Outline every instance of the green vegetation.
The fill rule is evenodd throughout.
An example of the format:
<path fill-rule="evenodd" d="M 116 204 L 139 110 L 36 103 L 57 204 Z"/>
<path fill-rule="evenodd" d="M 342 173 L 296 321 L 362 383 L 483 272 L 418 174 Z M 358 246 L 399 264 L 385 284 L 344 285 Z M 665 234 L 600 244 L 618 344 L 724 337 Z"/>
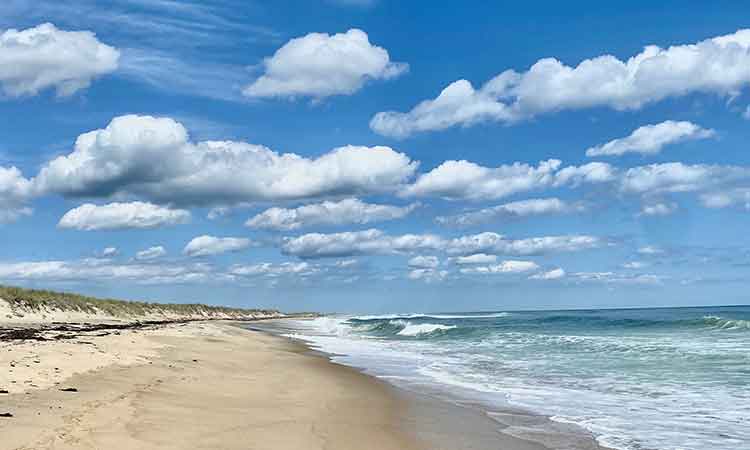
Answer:
<path fill-rule="evenodd" d="M 227 315 L 238 317 L 274 314 L 278 311 L 234 308 L 196 304 L 169 304 L 94 298 L 76 294 L 43 290 L 35 290 L 4 286 L 0 285 L 0 298 L 8 302 L 12 310 L 19 313 L 41 311 L 45 310 L 70 311 L 93 314 L 102 314 L 115 317 L 126 317 L 143 316 L 151 314 L 171 314 L 183 316 L 202 315 L 206 316 Z"/>

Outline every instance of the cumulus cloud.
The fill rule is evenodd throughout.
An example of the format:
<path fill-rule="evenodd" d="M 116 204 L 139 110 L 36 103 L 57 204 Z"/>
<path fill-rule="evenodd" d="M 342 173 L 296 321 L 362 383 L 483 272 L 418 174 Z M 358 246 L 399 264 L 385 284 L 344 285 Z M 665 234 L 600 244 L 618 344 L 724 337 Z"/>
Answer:
<path fill-rule="evenodd" d="M 440 261 L 438 257 L 434 256 L 425 256 L 419 255 L 410 259 L 408 262 L 409 267 L 415 268 L 430 269 L 434 269 L 440 265 Z"/>
<path fill-rule="evenodd" d="M 504 220 L 511 220 L 538 215 L 561 214 L 584 211 L 587 207 L 581 203 L 570 204 L 557 198 L 541 198 L 539 199 L 531 199 L 513 202 L 451 216 L 440 216 L 436 218 L 436 222 L 443 225 L 462 227 L 468 227 L 495 221 Z"/>
<path fill-rule="evenodd" d="M 510 123 L 545 113 L 596 107 L 606 107 L 618 110 L 634 110 L 654 102 L 695 92 L 735 96 L 750 80 L 750 30 L 740 30 L 735 33 L 701 41 L 695 44 L 677 45 L 666 48 L 651 45 L 625 61 L 606 55 L 584 60 L 574 67 L 568 66 L 554 58 L 545 58 L 538 61 L 526 72 L 506 70 L 477 89 L 467 80 L 458 80 L 447 86 L 437 98 L 421 102 L 408 112 L 389 111 L 377 113 L 370 122 L 370 127 L 379 134 L 402 138 L 420 132 L 440 130 L 456 126 L 468 126 L 487 121 Z"/>
<path fill-rule="evenodd" d="M 89 231 L 128 229 L 146 229 L 188 223 L 191 217 L 190 211 L 163 207 L 149 203 L 139 202 L 130 203 L 113 203 L 99 206 L 87 203 L 67 212 L 58 223 L 58 227 Z"/>
<path fill-rule="evenodd" d="M 135 259 L 139 261 L 144 261 L 156 259 L 165 256 L 167 253 L 166 249 L 162 246 L 154 246 L 144 250 L 136 253 Z"/>
<path fill-rule="evenodd" d="M 404 63 L 392 62 L 386 49 L 371 44 L 366 33 L 357 29 L 351 29 L 345 33 L 330 35 L 323 33 L 312 33 L 289 41 L 263 62 L 264 72 L 258 79 L 244 89 L 244 94 L 249 97 L 261 98 L 266 97 L 311 97 L 318 99 L 336 95 L 351 95 L 360 89 L 368 80 L 385 80 L 395 78 L 408 71 L 408 65 Z"/>
<path fill-rule="evenodd" d="M 494 265 L 465 267 L 460 269 L 461 273 L 468 274 L 493 274 L 502 273 L 506 274 L 513 273 L 522 273 L 536 270 L 540 267 L 536 263 L 529 261 L 507 260 Z"/>
<path fill-rule="evenodd" d="M 557 268 L 548 271 L 535 274 L 530 276 L 529 279 L 536 280 L 557 280 L 565 277 L 566 273 L 562 268 Z"/>
<path fill-rule="evenodd" d="M 673 202 L 666 203 L 664 202 L 658 202 L 656 203 L 644 204 L 641 209 L 639 216 L 666 216 L 674 213 L 678 208 L 677 204 Z"/>
<path fill-rule="evenodd" d="M 442 251 L 454 256 L 465 256 L 479 253 L 520 255 L 524 256 L 560 252 L 569 252 L 597 248 L 606 244 L 600 238 L 583 235 L 548 236 L 518 239 L 510 239 L 499 234 L 490 232 L 450 239 L 431 234 L 408 234 L 397 236 L 390 236 L 376 228 L 362 231 L 325 234 L 319 233 L 311 233 L 293 238 L 286 238 L 282 245 L 282 250 L 285 254 L 306 258 L 343 257 L 371 254 L 393 254 L 429 250 Z"/>
<path fill-rule="evenodd" d="M 494 168 L 485 167 L 465 160 L 458 161 L 452 160 L 446 161 L 431 171 L 419 176 L 415 182 L 404 189 L 401 194 L 407 197 L 435 196 L 447 199 L 485 200 L 496 199 L 519 193 L 553 187 L 574 186 L 584 183 L 600 183 L 610 181 L 614 178 L 614 170 L 609 164 L 596 162 L 580 166 L 570 166 L 561 168 L 561 160 L 552 159 L 539 162 L 537 167 L 519 162 Z"/>
<path fill-rule="evenodd" d="M 405 155 L 386 147 L 347 146 L 334 149 L 316 158 L 307 158 L 294 154 L 279 154 L 265 147 L 241 142 L 223 141 L 191 142 L 183 125 L 169 118 L 128 115 L 115 118 L 106 128 L 85 133 L 78 138 L 73 152 L 55 159 L 44 166 L 35 180 L 35 187 L 42 192 L 56 193 L 71 197 L 141 196 L 154 203 L 192 204 L 227 206 L 245 202 L 283 200 L 301 200 L 332 195 L 354 195 L 386 192 L 396 189 L 412 176 L 418 165 Z"/>
<path fill-rule="evenodd" d="M 34 196 L 34 190 L 32 182 L 24 177 L 16 167 L 11 167 L 7 168 L 0 166 L 0 224 L 15 221 L 21 216 L 30 215 L 32 211 L 26 204 Z"/>
<path fill-rule="evenodd" d="M 470 264 L 489 264 L 497 262 L 497 255 L 485 254 L 481 253 L 465 256 L 461 256 L 454 258 L 454 262 L 459 265 Z"/>
<path fill-rule="evenodd" d="M 293 230 L 316 225 L 327 225 L 366 224 L 403 218 L 414 210 L 419 205 L 415 204 L 402 207 L 366 203 L 354 198 L 337 201 L 325 201 L 321 203 L 306 205 L 293 209 L 273 207 L 255 216 L 246 222 L 246 226 L 257 229 L 278 230 Z"/>
<path fill-rule="evenodd" d="M 206 235 L 202 235 L 191 240 L 186 246 L 183 251 L 184 254 L 191 257 L 196 257 L 216 255 L 229 252 L 236 252 L 248 248 L 252 242 L 246 238 L 237 238 L 229 237 L 223 238 Z"/>
<path fill-rule="evenodd" d="M 114 48 L 100 42 L 93 33 L 86 31 L 62 31 L 49 22 L 35 27 L 23 30 L 10 29 L 0 34 L 0 89 L 5 97 L 18 97 L 35 95 L 44 90 L 54 88 L 58 97 L 66 97 L 88 87 L 95 78 L 115 71 L 118 66 L 119 52 Z"/>
<path fill-rule="evenodd" d="M 594 185 L 606 185 L 625 194 L 636 194 L 651 197 L 663 194 L 685 192 L 706 192 L 724 190 L 750 180 L 750 168 L 741 166 L 701 164 L 686 164 L 679 162 L 671 162 L 638 166 L 626 169 L 619 169 L 607 163 L 594 162 L 578 166 L 563 166 L 560 160 L 551 159 L 539 162 L 536 166 L 519 162 L 493 167 L 485 167 L 472 162 L 450 160 L 427 172 L 419 175 L 414 182 L 403 187 L 398 194 L 403 197 L 437 197 L 449 200 L 487 201 L 527 192 L 567 187 L 574 188 L 585 184 Z M 563 205 L 562 201 L 552 198 L 520 201 L 455 216 L 441 217 L 437 219 L 439 223 L 458 225 L 469 225 L 495 219 L 524 217 L 529 215 L 581 211 L 586 209 L 586 205 L 582 203 Z M 653 198 L 647 202 L 654 203 Z"/>
<path fill-rule="evenodd" d="M 644 155 L 654 155 L 660 153 L 664 146 L 690 141 L 711 138 L 717 134 L 713 129 L 706 129 L 687 121 L 673 121 L 669 120 L 658 124 L 641 126 L 626 137 L 612 140 L 604 144 L 586 149 L 586 155 L 590 157 L 605 156 L 620 156 L 627 153 L 638 153 Z"/>
<path fill-rule="evenodd" d="M 627 193 L 652 194 L 687 192 L 699 191 L 730 184 L 750 178 L 750 169 L 744 167 L 701 164 L 689 165 L 678 162 L 655 164 L 630 168 L 621 175 L 621 190 Z"/>

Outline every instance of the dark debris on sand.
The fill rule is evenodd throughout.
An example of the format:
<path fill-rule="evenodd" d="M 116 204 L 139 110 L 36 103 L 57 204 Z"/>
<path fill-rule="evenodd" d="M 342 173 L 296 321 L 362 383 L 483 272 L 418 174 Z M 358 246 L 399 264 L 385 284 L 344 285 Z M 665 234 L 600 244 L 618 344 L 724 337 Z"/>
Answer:
<path fill-rule="evenodd" d="M 68 339 L 73 339 L 84 333 L 101 332 L 96 336 L 105 336 L 111 334 L 119 334 L 119 330 L 134 330 L 170 324 L 177 324 L 189 322 L 189 320 L 164 320 L 160 321 L 147 321 L 122 324 L 97 324 L 87 323 L 75 324 L 53 323 L 52 325 L 33 328 L 0 328 L 0 341 L 10 341 L 25 340 L 46 341 Z"/>

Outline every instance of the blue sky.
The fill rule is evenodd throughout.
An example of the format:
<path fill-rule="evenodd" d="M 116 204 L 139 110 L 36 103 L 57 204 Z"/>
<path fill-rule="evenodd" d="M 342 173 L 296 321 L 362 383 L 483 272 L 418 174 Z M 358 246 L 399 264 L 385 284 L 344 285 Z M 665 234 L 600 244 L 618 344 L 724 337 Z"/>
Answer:
<path fill-rule="evenodd" d="M 55 288 L 116 297 L 332 311 L 400 311 L 745 304 L 749 258 L 750 168 L 746 152 L 750 109 L 750 31 L 744 31 L 748 7 L 740 2 L 631 2 L 626 9 L 596 2 L 556 3 L 466 2 L 444 5 L 378 0 L 330 0 L 290 2 L 134 0 L 58 2 L 9 0 L 0 9 L 0 283 Z"/>

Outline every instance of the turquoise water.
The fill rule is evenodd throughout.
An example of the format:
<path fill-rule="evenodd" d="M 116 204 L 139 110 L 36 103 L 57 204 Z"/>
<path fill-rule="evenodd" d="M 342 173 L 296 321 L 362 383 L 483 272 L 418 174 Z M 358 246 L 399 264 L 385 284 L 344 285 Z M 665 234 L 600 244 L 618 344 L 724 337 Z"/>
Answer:
<path fill-rule="evenodd" d="M 335 355 L 334 359 L 399 383 L 431 388 L 483 403 L 489 412 L 511 406 L 546 414 L 558 421 L 575 423 L 591 431 L 603 445 L 621 449 L 647 449 L 724 450 L 750 449 L 750 307 L 429 314 L 329 317 L 293 324 L 293 335 Z"/>

